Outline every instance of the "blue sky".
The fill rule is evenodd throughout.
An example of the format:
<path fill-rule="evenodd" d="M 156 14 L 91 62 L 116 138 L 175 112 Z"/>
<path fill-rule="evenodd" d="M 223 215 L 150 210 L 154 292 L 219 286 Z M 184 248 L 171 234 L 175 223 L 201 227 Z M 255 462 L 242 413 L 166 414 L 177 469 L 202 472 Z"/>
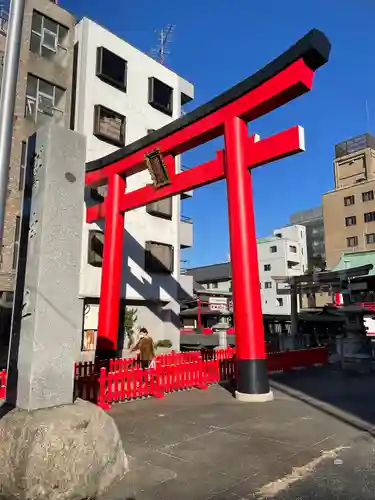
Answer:
<path fill-rule="evenodd" d="M 80 17 L 88 16 L 147 53 L 157 44 L 156 31 L 171 22 L 176 25 L 167 65 L 195 85 L 195 99 L 188 107 L 193 108 L 205 102 L 253 73 L 285 50 L 312 28 L 322 29 L 332 42 L 332 54 L 330 62 L 317 73 L 312 92 L 252 123 L 250 129 L 264 137 L 298 124 L 305 128 L 307 152 L 258 169 L 253 173 L 257 232 L 259 236 L 267 235 L 275 228 L 287 224 L 291 213 L 321 204 L 321 194 L 333 188 L 333 170 L 332 163 L 335 143 L 375 128 L 375 43 L 373 32 L 375 5 L 372 0 L 267 0 L 263 2 L 244 0 L 191 0 L 187 2 L 172 0 L 151 1 L 147 0 L 105 0 L 61 0 L 60 4 Z M 194 191 L 194 198 L 183 203 L 183 213 L 194 218 L 194 248 L 184 252 L 188 267 L 226 261 L 229 248 L 227 221 L 226 187 L 224 181 Z M 183 161 L 187 166 L 193 166 L 212 158 L 218 141 L 200 147 L 184 156 Z"/>

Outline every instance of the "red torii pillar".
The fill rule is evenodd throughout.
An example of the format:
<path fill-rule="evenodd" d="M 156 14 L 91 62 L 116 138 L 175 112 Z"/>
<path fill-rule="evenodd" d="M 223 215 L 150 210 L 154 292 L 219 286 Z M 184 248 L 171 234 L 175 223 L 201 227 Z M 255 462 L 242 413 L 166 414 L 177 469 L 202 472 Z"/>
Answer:
<path fill-rule="evenodd" d="M 251 176 L 251 169 L 304 150 L 303 128 L 295 127 L 261 141 L 254 136 L 248 137 L 247 123 L 286 103 L 311 89 L 315 70 L 327 62 L 331 45 L 321 32 L 313 30 L 281 56 L 263 69 L 205 105 L 165 127 L 114 153 L 88 164 L 86 168 L 86 185 L 93 187 L 108 183 L 108 193 L 103 203 L 87 209 L 87 221 L 92 222 L 101 218 L 106 218 L 99 318 L 98 349 L 113 352 L 117 347 L 122 258 L 122 247 L 125 212 L 212 182 L 227 178 L 228 205 L 237 355 L 237 398 L 246 401 L 267 401 L 272 399 L 268 378 L 261 303 Z M 192 169 L 176 174 L 173 157 L 221 135 L 225 136 L 225 151 L 217 151 L 216 158 Z M 147 186 L 125 194 L 126 177 L 146 168 L 145 159 L 156 147 L 159 158 L 165 162 L 165 184 L 161 187 Z"/>

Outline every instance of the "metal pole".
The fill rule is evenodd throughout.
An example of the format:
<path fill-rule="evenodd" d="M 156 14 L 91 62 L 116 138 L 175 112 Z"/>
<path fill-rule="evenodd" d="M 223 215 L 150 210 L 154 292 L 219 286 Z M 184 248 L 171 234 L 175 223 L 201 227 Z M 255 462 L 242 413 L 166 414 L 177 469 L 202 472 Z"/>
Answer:
<path fill-rule="evenodd" d="M 17 85 L 20 54 L 22 38 L 22 30 L 25 5 L 25 0 L 11 0 L 9 16 L 8 30 L 6 43 L 4 67 L 2 80 L 0 106 L 0 242 L 3 236 L 6 203 L 8 183 L 9 166 L 11 153 L 14 113 Z"/>

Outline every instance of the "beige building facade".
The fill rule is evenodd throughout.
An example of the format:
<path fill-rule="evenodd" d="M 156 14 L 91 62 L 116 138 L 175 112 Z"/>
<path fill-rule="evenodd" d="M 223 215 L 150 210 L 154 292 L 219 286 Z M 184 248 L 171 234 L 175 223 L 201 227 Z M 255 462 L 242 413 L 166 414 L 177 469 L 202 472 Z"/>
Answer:
<path fill-rule="evenodd" d="M 24 18 L 16 101 L 15 108 L 11 161 L 9 167 L 9 181 L 4 231 L 0 259 L 0 281 L 1 305 L 11 304 L 18 253 L 19 222 L 26 157 L 27 138 L 41 126 L 52 121 L 69 128 L 70 122 L 71 94 L 73 65 L 74 31 L 75 17 L 51 0 L 27 0 Z M 4 12 L 0 30 L 0 51 L 4 52 L 7 32 L 6 16 Z"/>
<path fill-rule="evenodd" d="M 323 210 L 325 237 L 325 244 L 327 268 L 332 269 L 338 264 L 342 253 L 375 250 L 375 138 L 368 133 L 339 144 L 335 147 L 334 171 L 335 189 L 323 195 Z"/>

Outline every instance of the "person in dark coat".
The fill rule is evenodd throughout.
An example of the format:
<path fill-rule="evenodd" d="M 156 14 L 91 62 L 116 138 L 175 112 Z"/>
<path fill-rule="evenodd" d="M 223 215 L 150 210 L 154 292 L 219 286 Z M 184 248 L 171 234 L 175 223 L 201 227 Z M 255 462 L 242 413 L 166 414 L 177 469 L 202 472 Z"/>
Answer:
<path fill-rule="evenodd" d="M 155 356 L 154 343 L 146 328 L 140 328 L 140 335 L 141 337 L 137 343 L 132 349 L 132 352 L 139 351 L 139 357 L 142 369 L 148 368 L 151 362 Z"/>

